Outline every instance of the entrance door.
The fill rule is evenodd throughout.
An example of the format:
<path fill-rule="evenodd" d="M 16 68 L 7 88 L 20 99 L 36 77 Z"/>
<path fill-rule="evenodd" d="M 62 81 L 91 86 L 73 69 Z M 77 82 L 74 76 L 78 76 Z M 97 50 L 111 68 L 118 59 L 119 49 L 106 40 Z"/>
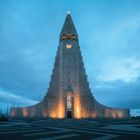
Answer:
<path fill-rule="evenodd" d="M 67 118 L 72 118 L 72 111 L 67 111 Z"/>

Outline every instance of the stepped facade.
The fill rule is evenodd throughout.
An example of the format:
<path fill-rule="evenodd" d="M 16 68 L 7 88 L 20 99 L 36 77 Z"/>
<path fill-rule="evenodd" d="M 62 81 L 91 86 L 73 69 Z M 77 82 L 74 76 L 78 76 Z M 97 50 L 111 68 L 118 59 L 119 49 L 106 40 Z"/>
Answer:
<path fill-rule="evenodd" d="M 43 117 L 48 118 L 120 118 L 120 119 L 129 117 L 129 110 L 127 109 L 120 109 L 108 107 L 103 105 L 96 101 L 89 87 L 89 84 L 87 78 L 81 53 L 78 38 L 78 34 L 75 28 L 71 15 L 68 13 L 67 15 L 59 37 L 59 43 L 54 65 L 48 90 L 43 100 L 39 103 L 38 104 L 27 107 L 16 107 L 11 108 L 11 115 L 14 117 L 18 117 L 39 118 Z"/>

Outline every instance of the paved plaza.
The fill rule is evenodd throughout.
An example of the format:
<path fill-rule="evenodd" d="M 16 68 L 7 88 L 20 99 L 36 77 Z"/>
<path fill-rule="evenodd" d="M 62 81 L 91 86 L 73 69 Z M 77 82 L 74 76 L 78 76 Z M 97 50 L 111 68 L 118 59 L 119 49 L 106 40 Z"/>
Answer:
<path fill-rule="evenodd" d="M 11 120 L 8 122 L 1 122 L 0 125 L 0 140 L 112 140 L 121 140 L 128 139 L 139 140 L 140 138 L 140 120 L 114 121 L 107 121 L 99 120 L 101 121 L 93 120 L 86 120 L 82 119 L 78 120 L 70 119 L 62 119 L 64 120 L 52 119 L 43 120 L 39 119 L 41 120 Z"/>

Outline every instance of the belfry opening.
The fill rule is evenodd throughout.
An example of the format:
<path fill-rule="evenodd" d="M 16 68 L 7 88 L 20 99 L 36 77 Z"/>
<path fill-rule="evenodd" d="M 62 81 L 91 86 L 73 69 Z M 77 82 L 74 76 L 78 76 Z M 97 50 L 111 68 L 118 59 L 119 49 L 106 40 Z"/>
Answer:
<path fill-rule="evenodd" d="M 42 101 L 37 104 L 27 107 L 11 107 L 11 116 L 14 117 L 38 118 L 79 118 L 77 119 L 86 118 L 105 118 L 122 119 L 130 117 L 129 109 L 124 109 L 108 107 L 99 103 L 95 98 L 90 88 L 81 52 L 79 42 L 79 37 L 72 19 L 70 12 L 67 14 L 59 36 L 59 41 L 53 69 L 49 84 L 46 94 L 42 100 Z M 46 46 L 47 48 L 47 43 Z"/>

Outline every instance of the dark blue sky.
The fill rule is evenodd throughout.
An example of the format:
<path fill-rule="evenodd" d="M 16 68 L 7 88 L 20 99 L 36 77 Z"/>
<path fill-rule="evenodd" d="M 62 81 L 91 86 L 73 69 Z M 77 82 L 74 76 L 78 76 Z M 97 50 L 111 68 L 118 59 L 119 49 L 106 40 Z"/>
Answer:
<path fill-rule="evenodd" d="M 0 0 L 0 107 L 4 107 L 5 104 L 28 105 L 38 102 L 43 98 L 46 93 L 51 74 L 58 45 L 58 39 L 66 14 L 67 10 L 70 10 L 77 30 L 79 34 L 80 45 L 90 86 L 96 99 L 103 104 L 114 107 L 131 108 L 140 108 L 140 28 L 140 0 L 87 0 L 83 1 L 79 0 L 32 0 Z"/>

